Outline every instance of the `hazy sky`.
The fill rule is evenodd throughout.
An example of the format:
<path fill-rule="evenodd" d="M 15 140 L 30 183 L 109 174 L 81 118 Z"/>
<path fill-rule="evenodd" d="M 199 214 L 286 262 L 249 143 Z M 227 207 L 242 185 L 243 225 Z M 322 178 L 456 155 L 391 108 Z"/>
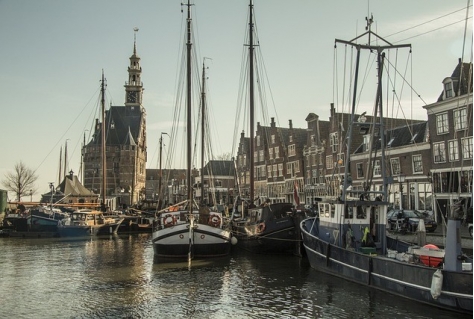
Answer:
<path fill-rule="evenodd" d="M 84 134 L 88 136 L 92 121 L 97 115 L 101 73 L 103 68 L 107 81 L 107 104 L 124 105 L 124 85 L 128 78 L 127 68 L 133 48 L 134 27 L 140 28 L 137 34 L 137 53 L 141 57 L 144 104 L 147 114 L 148 168 L 156 168 L 160 132 L 169 132 L 176 92 L 177 72 L 183 41 L 183 22 L 186 12 L 181 12 L 181 0 L 144 0 L 136 1 L 114 0 L 0 0 L 0 59 L 3 63 L 0 75 L 0 90 L 2 99 L 0 144 L 3 150 L 0 162 L 0 179 L 21 160 L 38 175 L 36 199 L 48 190 L 48 183 L 58 181 L 60 147 L 68 142 L 69 168 L 78 174 L 80 162 L 80 149 Z M 258 34 L 274 105 L 269 110 L 269 117 L 277 117 L 279 126 L 288 127 L 288 120 L 292 119 L 294 127 L 306 128 L 305 117 L 311 112 L 318 114 L 322 120 L 327 120 L 333 96 L 334 39 L 350 40 L 365 31 L 365 17 L 372 13 L 374 18 L 373 31 L 393 43 L 412 43 L 412 59 L 410 63 L 412 86 L 427 104 L 434 103 L 442 90 L 442 80 L 451 74 L 462 54 L 467 0 L 401 0 L 395 1 L 339 0 L 331 1 L 309 0 L 254 0 Z M 213 140 L 215 155 L 232 151 L 235 110 L 238 100 L 242 57 L 247 24 L 248 0 L 193 0 L 193 18 L 198 56 L 211 58 L 208 63 L 208 92 L 216 134 Z M 427 116 L 420 99 L 414 99 L 405 109 L 405 115 L 423 119 Z M 464 61 L 472 62 L 472 6 L 469 15 Z"/>

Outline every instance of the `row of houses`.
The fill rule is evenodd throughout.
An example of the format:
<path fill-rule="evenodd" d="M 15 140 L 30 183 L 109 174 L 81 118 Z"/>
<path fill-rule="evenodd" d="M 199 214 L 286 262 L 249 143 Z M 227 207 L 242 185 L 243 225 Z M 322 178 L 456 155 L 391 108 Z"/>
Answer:
<path fill-rule="evenodd" d="M 295 202 L 295 188 L 301 204 L 312 205 L 322 196 L 339 194 L 346 170 L 346 146 L 344 142 L 348 137 L 348 128 L 351 120 L 356 122 L 352 134 L 352 147 L 346 183 L 354 190 L 382 191 L 385 182 L 388 188 L 388 199 L 395 207 L 437 212 L 437 218 L 447 214 L 461 199 L 466 209 L 472 206 L 472 160 L 473 156 L 472 97 L 472 63 L 459 62 L 450 76 L 443 79 L 443 90 L 436 102 L 425 106 L 428 120 L 411 120 L 391 118 L 384 118 L 385 158 L 380 154 L 381 132 L 371 133 L 373 117 L 361 113 L 352 120 L 349 113 L 340 113 L 330 104 L 330 118 L 322 121 L 316 113 L 310 113 L 306 116 L 307 128 L 294 128 L 290 119 L 287 127 L 278 127 L 272 117 L 269 127 L 257 123 L 254 144 L 254 154 L 250 154 L 250 140 L 242 131 L 235 161 L 210 161 L 205 167 L 202 175 L 195 171 L 195 197 L 207 204 L 230 204 L 238 193 L 245 195 L 250 192 L 250 155 L 254 160 L 254 194 L 256 205 L 268 200 L 272 202 Z M 163 185 L 168 202 L 177 201 L 176 195 L 185 194 L 184 173 L 182 179 L 174 177 Z M 147 169 L 147 199 L 154 190 L 152 172 Z M 382 169 L 386 169 L 388 180 L 382 180 Z M 370 152 L 376 153 L 372 161 L 368 161 Z M 369 175 L 371 180 L 370 186 L 366 179 Z M 175 185 L 183 185 L 181 189 Z"/>

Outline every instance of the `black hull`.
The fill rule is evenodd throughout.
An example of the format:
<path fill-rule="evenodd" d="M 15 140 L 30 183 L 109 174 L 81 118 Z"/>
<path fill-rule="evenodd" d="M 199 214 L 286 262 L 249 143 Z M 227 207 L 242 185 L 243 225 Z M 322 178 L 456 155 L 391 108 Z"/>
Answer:
<path fill-rule="evenodd" d="M 189 236 L 189 229 L 186 224 L 170 228 L 170 231 L 163 232 L 162 235 L 156 236 L 154 231 L 152 241 L 154 252 L 154 261 L 158 262 L 165 261 L 181 261 L 188 260 L 190 251 Z M 230 254 L 231 248 L 230 233 L 214 227 L 206 227 L 204 224 L 194 230 L 194 244 L 191 249 L 191 258 L 196 259 L 203 259 L 227 256 Z"/>
<path fill-rule="evenodd" d="M 246 234 L 244 228 L 235 228 L 234 233 L 237 239 L 237 247 L 253 253 L 264 254 L 299 254 L 299 249 L 301 242 L 294 226 L 283 228 L 275 229 L 260 233 L 259 235 Z"/>
<path fill-rule="evenodd" d="M 302 226 L 303 243 L 311 267 L 320 271 L 380 290 L 413 300 L 448 310 L 472 314 L 473 308 L 472 290 L 473 286 L 472 272 L 453 272 L 443 270 L 442 292 L 438 298 L 434 299 L 431 294 L 431 288 L 433 275 L 437 269 L 412 264 L 385 257 L 368 255 L 332 245 L 305 231 L 303 221 Z"/>

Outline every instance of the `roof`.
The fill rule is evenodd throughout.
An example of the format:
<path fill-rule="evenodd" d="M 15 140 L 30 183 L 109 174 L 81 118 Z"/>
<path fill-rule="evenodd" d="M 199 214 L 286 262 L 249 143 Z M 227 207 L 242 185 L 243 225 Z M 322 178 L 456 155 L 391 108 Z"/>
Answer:
<path fill-rule="evenodd" d="M 204 176 L 212 175 L 217 176 L 234 176 L 235 172 L 235 169 L 234 162 L 230 160 L 210 160 L 203 169 L 204 171 Z"/>
<path fill-rule="evenodd" d="M 451 78 L 453 81 L 453 90 L 456 97 L 459 92 L 461 96 L 467 94 L 472 91 L 472 63 L 462 63 L 460 59 L 459 62 L 453 72 Z M 442 101 L 444 97 L 444 88 L 438 99 L 438 102 Z M 471 87 L 468 91 L 468 84 Z M 463 71 L 461 75 L 461 70 Z M 458 91 L 460 87 L 460 92 Z M 462 68 L 461 67 L 462 64 Z"/>
<path fill-rule="evenodd" d="M 106 145 L 136 145 L 140 132 L 141 125 L 144 114 L 141 107 L 119 106 L 111 106 L 109 110 L 106 111 L 105 119 L 107 127 L 107 132 Z M 89 144 L 100 145 L 101 141 L 101 126 L 98 126 L 92 140 Z"/>

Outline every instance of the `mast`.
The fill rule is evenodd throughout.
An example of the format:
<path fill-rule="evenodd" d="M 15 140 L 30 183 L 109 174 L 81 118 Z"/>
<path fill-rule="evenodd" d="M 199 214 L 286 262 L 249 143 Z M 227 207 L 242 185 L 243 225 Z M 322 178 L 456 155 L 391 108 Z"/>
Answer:
<path fill-rule="evenodd" d="M 200 184 L 201 193 L 200 204 L 203 205 L 204 203 L 204 168 L 205 136 L 205 126 L 206 108 L 205 85 L 205 78 L 206 80 L 205 71 L 205 58 L 204 57 L 203 62 L 202 80 L 201 103 L 201 113 L 202 111 L 201 118 L 201 186 Z"/>
<path fill-rule="evenodd" d="M 58 185 L 60 185 L 62 178 L 62 145 L 60 149 L 59 164 Z"/>
<path fill-rule="evenodd" d="M 191 17 L 190 6 L 191 8 L 190 0 L 188 0 L 187 7 L 188 7 L 187 14 L 187 40 L 186 44 L 187 50 L 187 71 L 186 75 L 187 91 L 187 99 L 186 103 L 187 115 L 187 175 L 187 198 L 189 201 L 188 209 L 190 214 L 192 214 L 192 174 L 191 170 L 192 160 L 192 150 L 191 109 L 191 95 L 192 91 L 191 82 L 191 55 L 192 51 L 191 34 Z"/>
<path fill-rule="evenodd" d="M 101 190 L 102 204 L 105 205 L 106 189 L 106 143 L 105 120 L 105 83 L 104 72 L 102 69 L 101 92 L 101 114 L 102 118 L 101 129 L 101 144 L 102 178 L 102 185 Z"/>
<path fill-rule="evenodd" d="M 249 9 L 249 48 L 249 87 L 250 121 L 250 199 L 250 203 L 253 204 L 254 198 L 254 150 L 255 148 L 254 143 L 254 137 L 255 133 L 254 124 L 255 119 L 254 118 L 254 55 L 253 32 L 253 4 L 252 0 L 250 0 Z"/>
<path fill-rule="evenodd" d="M 379 122 L 374 121 L 374 125 L 379 127 L 381 143 L 381 151 L 383 179 L 383 199 L 387 201 L 387 184 L 388 182 L 385 176 L 385 132 L 383 116 L 382 93 L 382 77 L 383 63 L 385 55 L 383 52 L 385 49 L 404 48 L 411 48 L 411 44 L 406 44 L 394 45 L 384 39 L 371 31 L 371 25 L 373 22 L 373 17 L 369 18 L 366 18 L 367 23 L 366 32 L 349 41 L 336 39 L 335 43 L 343 43 L 355 47 L 357 52 L 355 75 L 351 115 L 351 121 L 348 132 L 348 143 L 343 187 L 342 194 L 342 200 L 346 202 L 346 190 L 348 186 L 348 182 L 346 176 L 349 176 L 349 169 L 350 169 L 352 137 L 353 133 L 353 126 L 356 122 L 355 115 L 357 88 L 357 82 L 359 69 L 360 55 L 361 49 L 365 49 L 377 52 L 378 82 L 376 97 L 376 107 L 374 117 L 374 119 L 379 111 Z M 384 45 L 371 45 L 370 40 L 371 34 L 386 44 Z M 369 40 L 368 44 L 358 44 L 356 40 L 368 34 Z M 368 191 L 367 187 L 364 192 Z M 370 184 L 366 186 L 370 188 Z M 374 131 L 375 127 L 371 130 Z"/>

